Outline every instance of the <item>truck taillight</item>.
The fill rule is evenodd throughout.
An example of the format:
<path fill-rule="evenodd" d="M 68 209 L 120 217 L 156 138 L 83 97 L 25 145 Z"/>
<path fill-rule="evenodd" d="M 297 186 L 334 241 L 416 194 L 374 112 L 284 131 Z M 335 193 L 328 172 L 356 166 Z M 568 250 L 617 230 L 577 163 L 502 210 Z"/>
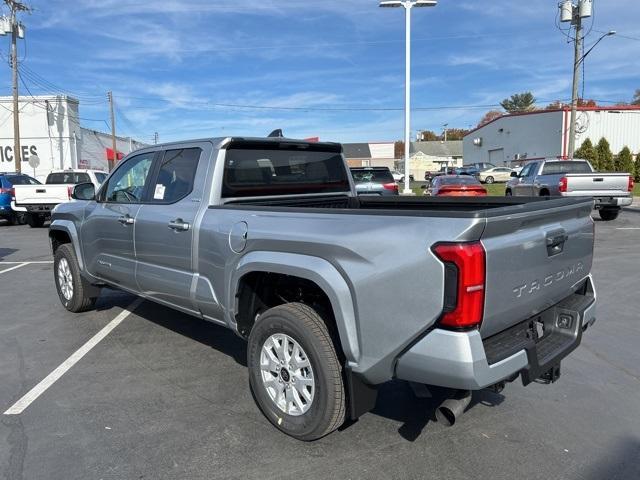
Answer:
<path fill-rule="evenodd" d="M 480 242 L 472 242 L 468 243 L 441 243 L 434 246 L 433 251 L 438 258 L 445 264 L 445 304 L 444 313 L 440 321 L 440 325 L 457 329 L 464 329 L 477 327 L 482 323 L 485 297 L 485 279 L 486 275 L 485 252 L 484 248 Z"/>
<path fill-rule="evenodd" d="M 558 186 L 559 188 L 559 192 L 563 193 L 567 192 L 568 186 L 568 182 L 566 177 L 561 177 L 563 178 L 560 178 Z"/>
<path fill-rule="evenodd" d="M 633 191 L 634 187 L 634 180 L 632 175 L 630 175 L 628 181 L 628 191 L 631 192 Z"/>
<path fill-rule="evenodd" d="M 72 199 L 73 189 L 74 191 L 74 186 L 69 186 L 67 187 L 68 199 L 70 200 Z"/>
<path fill-rule="evenodd" d="M 389 183 L 383 184 L 383 188 L 387 190 L 393 190 L 397 192 L 398 190 L 398 186 L 394 181 L 393 183 Z"/>

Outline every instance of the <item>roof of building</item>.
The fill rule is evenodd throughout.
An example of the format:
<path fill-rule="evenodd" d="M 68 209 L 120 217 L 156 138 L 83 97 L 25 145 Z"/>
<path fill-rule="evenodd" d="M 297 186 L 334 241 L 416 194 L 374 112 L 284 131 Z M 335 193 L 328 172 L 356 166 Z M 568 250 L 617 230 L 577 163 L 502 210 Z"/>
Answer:
<path fill-rule="evenodd" d="M 533 115 L 563 112 L 571 112 L 571 106 L 569 105 L 561 108 L 551 109 L 541 109 L 524 112 L 510 113 L 506 113 L 487 122 L 469 131 L 465 136 L 466 137 L 472 134 L 478 130 L 499 120 L 507 118 L 529 115 Z M 636 112 L 640 111 L 640 105 L 616 105 L 614 106 L 581 106 L 577 107 L 577 111 L 587 111 L 602 112 L 602 111 L 619 113 L 620 112 L 631 111 Z"/>
<path fill-rule="evenodd" d="M 451 141 L 434 141 L 412 142 L 410 150 L 413 153 L 420 152 L 428 156 L 441 157 L 463 157 L 463 140 L 453 140 Z"/>
<path fill-rule="evenodd" d="M 345 158 L 349 159 L 362 158 L 371 158 L 371 152 L 368 143 L 344 143 L 343 146 L 343 151 Z"/>

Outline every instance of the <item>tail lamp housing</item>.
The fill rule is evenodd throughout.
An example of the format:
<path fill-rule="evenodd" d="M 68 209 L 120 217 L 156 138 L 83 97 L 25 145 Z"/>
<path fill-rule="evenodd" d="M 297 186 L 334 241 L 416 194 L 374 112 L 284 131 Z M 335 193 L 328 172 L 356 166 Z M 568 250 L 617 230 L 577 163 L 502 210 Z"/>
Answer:
<path fill-rule="evenodd" d="M 486 263 L 485 249 L 480 242 L 465 242 L 463 243 L 439 243 L 432 248 L 433 253 L 445 264 L 445 291 L 444 312 L 439 322 L 440 326 L 457 330 L 475 328 L 479 327 L 483 319 L 485 297 Z"/>
<path fill-rule="evenodd" d="M 560 178 L 558 186 L 559 190 L 559 192 L 563 193 L 567 192 L 568 188 L 568 182 L 566 177 L 561 177 L 563 178 Z"/>

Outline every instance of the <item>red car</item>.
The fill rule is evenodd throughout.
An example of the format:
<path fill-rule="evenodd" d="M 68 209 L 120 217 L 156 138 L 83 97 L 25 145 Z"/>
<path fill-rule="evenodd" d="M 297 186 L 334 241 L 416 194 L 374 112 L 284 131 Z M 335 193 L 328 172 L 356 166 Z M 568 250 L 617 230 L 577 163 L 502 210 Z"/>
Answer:
<path fill-rule="evenodd" d="M 432 196 L 487 196 L 487 191 L 481 183 L 474 177 L 467 175 L 445 175 L 434 178 L 430 186 L 424 193 Z"/>

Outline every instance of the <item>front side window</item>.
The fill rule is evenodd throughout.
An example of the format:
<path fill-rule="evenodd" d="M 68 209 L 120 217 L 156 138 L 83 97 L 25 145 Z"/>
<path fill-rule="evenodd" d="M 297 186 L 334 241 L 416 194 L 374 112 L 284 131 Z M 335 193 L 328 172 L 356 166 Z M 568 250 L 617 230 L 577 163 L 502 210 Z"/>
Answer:
<path fill-rule="evenodd" d="M 532 164 L 527 164 L 522 170 L 519 176 L 521 177 L 525 177 L 528 176 L 532 166 Z"/>
<path fill-rule="evenodd" d="M 169 150 L 165 152 L 160 165 L 157 178 L 152 185 L 151 203 L 173 203 L 180 200 L 188 195 L 193 190 L 193 186 L 198 163 L 202 150 L 199 148 L 187 148 L 183 149 Z"/>
<path fill-rule="evenodd" d="M 95 174 L 97 182 L 100 184 L 104 183 L 107 177 L 107 173 L 97 172 Z"/>
<path fill-rule="evenodd" d="M 109 180 L 106 186 L 103 197 L 104 201 L 112 203 L 138 203 L 142 201 L 146 184 L 153 161 L 154 152 L 149 152 L 131 158 L 118 168 Z"/>

